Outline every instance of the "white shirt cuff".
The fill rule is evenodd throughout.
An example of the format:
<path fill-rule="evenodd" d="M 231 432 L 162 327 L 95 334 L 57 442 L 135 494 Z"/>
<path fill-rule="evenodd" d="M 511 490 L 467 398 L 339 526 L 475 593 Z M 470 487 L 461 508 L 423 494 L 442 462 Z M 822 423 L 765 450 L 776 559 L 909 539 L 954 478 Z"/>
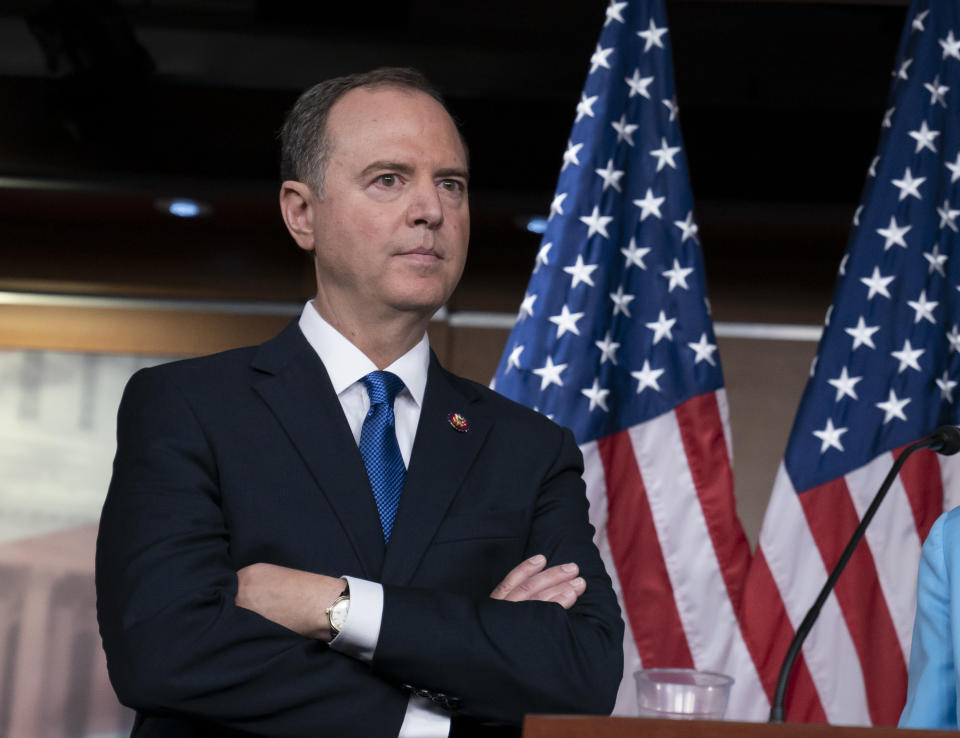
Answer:
<path fill-rule="evenodd" d="M 343 627 L 337 636 L 330 641 L 330 648 L 362 661 L 372 661 L 379 637 L 383 611 L 383 590 L 381 584 L 345 575 L 350 591 L 350 607 Z"/>
<path fill-rule="evenodd" d="M 399 732 L 398 738 L 445 738 L 449 735 L 451 720 L 448 712 L 432 702 L 427 698 L 411 695 L 409 699 L 403 723 Z"/>

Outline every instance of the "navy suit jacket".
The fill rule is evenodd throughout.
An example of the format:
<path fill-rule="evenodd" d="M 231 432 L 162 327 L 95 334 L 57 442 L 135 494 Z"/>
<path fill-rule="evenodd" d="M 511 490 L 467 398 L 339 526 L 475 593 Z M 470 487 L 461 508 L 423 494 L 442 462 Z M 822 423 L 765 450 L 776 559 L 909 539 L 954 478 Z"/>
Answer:
<path fill-rule="evenodd" d="M 117 456 L 98 536 L 96 578 L 98 615 L 111 681 L 122 702 L 138 710 L 135 736 L 248 733 L 273 736 L 397 736 L 409 698 L 403 684 L 441 692 L 458 700 L 457 714 L 478 720 L 517 724 L 525 713 L 610 712 L 622 673 L 622 624 L 615 596 L 591 536 L 579 452 L 569 431 L 475 383 L 450 374 L 432 357 L 423 405 L 400 506 L 389 546 L 383 544 L 378 515 L 359 452 L 322 363 L 295 324 L 264 345 L 146 369 L 129 380 L 119 411 Z M 352 575 L 383 583 L 384 609 L 378 645 L 372 663 L 357 661 L 235 605 L 238 569 L 259 561 L 336 576 Z M 490 600 L 489 593 L 511 568 L 535 552 L 547 555 L 549 565 L 577 561 L 588 587 L 571 611 L 549 603 Z M 469 422 L 468 432 L 457 432 L 447 420 L 450 412 L 460 412 Z"/>

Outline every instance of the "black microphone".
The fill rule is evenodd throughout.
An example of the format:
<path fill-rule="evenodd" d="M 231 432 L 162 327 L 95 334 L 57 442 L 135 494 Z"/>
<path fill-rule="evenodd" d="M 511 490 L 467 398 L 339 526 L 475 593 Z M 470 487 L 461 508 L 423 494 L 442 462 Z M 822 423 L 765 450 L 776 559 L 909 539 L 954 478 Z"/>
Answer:
<path fill-rule="evenodd" d="M 953 455 L 960 451 L 960 427 L 949 425 L 938 427 L 928 438 L 930 444 L 928 447 L 942 455 Z"/>
<path fill-rule="evenodd" d="M 960 428 L 949 424 L 938 428 L 925 438 L 910 445 L 900 454 L 854 532 L 823 587 L 798 628 L 786 654 L 779 673 L 769 719 L 770 723 L 784 723 L 785 693 L 791 672 L 804 641 L 819 615 L 821 609 L 865 532 L 887 492 L 908 457 L 916 450 L 928 448 L 942 455 L 952 455 L 960 451 Z"/>

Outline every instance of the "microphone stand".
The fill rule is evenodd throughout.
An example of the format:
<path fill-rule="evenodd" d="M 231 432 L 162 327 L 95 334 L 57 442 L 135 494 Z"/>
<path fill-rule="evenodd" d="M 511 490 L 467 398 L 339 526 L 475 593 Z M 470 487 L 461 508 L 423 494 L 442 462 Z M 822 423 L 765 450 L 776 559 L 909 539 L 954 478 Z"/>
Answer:
<path fill-rule="evenodd" d="M 789 646 L 778 676 L 769 718 L 769 723 L 783 723 L 785 711 L 784 706 L 787 684 L 793 667 L 802 645 L 818 616 L 827 598 L 831 592 L 893 482 L 908 457 L 914 452 L 922 448 L 931 448 L 943 454 L 956 453 L 957 449 L 952 447 L 950 441 L 956 433 L 955 427 L 947 426 L 936 430 L 933 434 L 910 445 L 900 454 L 854 532 L 814 603 L 805 616 Z"/>

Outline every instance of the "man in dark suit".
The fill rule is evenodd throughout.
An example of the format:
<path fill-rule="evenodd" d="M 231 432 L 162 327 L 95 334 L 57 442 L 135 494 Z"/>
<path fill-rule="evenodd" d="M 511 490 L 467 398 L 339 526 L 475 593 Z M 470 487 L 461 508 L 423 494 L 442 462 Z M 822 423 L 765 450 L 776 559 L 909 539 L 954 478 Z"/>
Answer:
<path fill-rule="evenodd" d="M 570 432 L 480 386 L 445 372 L 429 350 L 425 327 L 453 291 L 464 267 L 469 229 L 467 153 L 459 133 L 437 94 L 412 70 L 386 69 L 323 82 L 302 95 L 284 125 L 281 211 L 291 236 L 316 261 L 317 293 L 297 322 L 263 345 L 138 372 L 126 388 L 118 419 L 118 449 L 97 547 L 98 614 L 111 680 L 121 700 L 138 711 L 134 735 L 421 736 L 514 733 L 524 713 L 611 711 L 622 671 L 622 621 L 587 519 L 580 455 Z"/>

